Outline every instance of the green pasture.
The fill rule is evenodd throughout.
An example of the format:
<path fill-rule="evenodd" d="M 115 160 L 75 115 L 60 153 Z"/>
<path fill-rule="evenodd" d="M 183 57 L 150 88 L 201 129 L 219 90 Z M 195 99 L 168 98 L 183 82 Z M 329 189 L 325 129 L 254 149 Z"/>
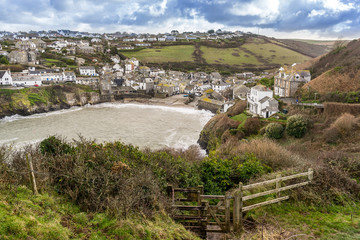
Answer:
<path fill-rule="evenodd" d="M 208 64 L 222 64 L 237 65 L 242 66 L 246 64 L 258 65 L 262 65 L 261 64 L 253 55 L 249 54 L 238 48 L 217 48 L 201 46 L 200 50 L 203 52 L 203 55 L 201 56 L 205 59 Z"/>
<path fill-rule="evenodd" d="M 193 53 L 195 49 L 193 45 L 179 45 L 177 46 L 170 46 L 159 48 L 148 49 L 144 49 L 137 51 L 122 51 L 120 52 L 129 58 L 134 57 L 145 63 L 158 63 L 171 62 L 175 62 L 194 61 L 193 57 Z"/>
<path fill-rule="evenodd" d="M 268 43 L 259 44 L 253 43 L 248 43 L 250 44 L 246 44 L 242 45 L 242 47 L 250 51 L 257 56 L 260 56 L 269 63 L 275 64 L 279 64 L 283 65 L 284 64 L 301 63 L 310 59 L 311 58 L 301 54 L 294 51 L 274 44 Z"/>

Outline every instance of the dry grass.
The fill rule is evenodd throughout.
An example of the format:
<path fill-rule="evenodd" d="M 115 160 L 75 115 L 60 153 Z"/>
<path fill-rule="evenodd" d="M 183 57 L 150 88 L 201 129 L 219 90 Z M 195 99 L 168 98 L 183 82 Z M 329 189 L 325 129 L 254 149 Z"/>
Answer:
<path fill-rule="evenodd" d="M 227 115 L 231 117 L 235 116 L 245 111 L 247 105 L 246 101 L 238 100 L 231 108 L 229 108 L 228 112 L 227 110 Z"/>
<path fill-rule="evenodd" d="M 306 165 L 307 161 L 301 157 L 287 150 L 285 147 L 281 146 L 275 141 L 265 138 L 260 139 L 254 139 L 250 141 L 240 141 L 242 142 L 230 141 L 226 142 L 219 150 L 220 154 L 223 154 L 231 156 L 238 156 L 247 153 L 253 153 L 258 158 L 265 164 L 273 169 L 273 170 L 284 169 L 292 167 L 303 167 Z"/>
<path fill-rule="evenodd" d="M 324 106 L 324 116 L 327 117 L 331 117 L 338 116 L 344 113 L 348 113 L 353 115 L 356 116 L 360 115 L 360 104 L 355 104 L 337 103 L 325 103 Z"/>
<path fill-rule="evenodd" d="M 329 128 L 327 128 L 324 132 L 323 139 L 324 137 L 325 142 L 330 143 L 335 143 L 341 138 L 343 139 L 353 133 L 354 128 L 356 125 L 358 121 L 354 116 L 348 113 L 344 113 L 339 117 L 331 124 Z"/>
<path fill-rule="evenodd" d="M 355 117 L 355 116 L 352 115 L 348 113 L 343 113 L 331 126 L 332 128 L 336 128 L 342 135 L 348 135 L 351 131 L 355 125 L 357 121 Z"/>
<path fill-rule="evenodd" d="M 307 90 L 309 85 L 311 89 L 312 89 L 321 94 L 329 93 L 338 91 L 345 92 L 357 91 L 360 87 L 360 81 L 357 80 L 360 79 L 360 70 L 355 70 L 343 73 L 339 73 L 332 71 L 334 70 L 329 70 L 311 81 L 303 86 L 303 89 Z"/>

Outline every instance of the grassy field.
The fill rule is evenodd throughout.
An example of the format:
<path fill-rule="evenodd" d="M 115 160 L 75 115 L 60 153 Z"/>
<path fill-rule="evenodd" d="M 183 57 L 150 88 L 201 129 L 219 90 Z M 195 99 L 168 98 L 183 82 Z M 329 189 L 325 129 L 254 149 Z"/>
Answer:
<path fill-rule="evenodd" d="M 276 205 L 276 204 L 249 212 L 247 216 L 260 220 L 261 218 L 263 222 L 272 226 L 281 226 L 281 229 L 271 229 L 268 235 L 276 235 L 276 232 L 288 232 L 292 235 L 298 235 L 300 239 L 355 239 L 360 239 L 360 227 L 359 204 L 342 206 L 332 205 L 325 207 L 315 206 L 311 206 L 299 203 L 295 204 L 293 203 L 286 202 Z M 272 217 L 264 217 L 264 211 Z"/>
<path fill-rule="evenodd" d="M 176 224 L 168 217 L 164 215 L 153 216 L 152 220 L 134 216 L 124 219 L 117 219 L 104 213 L 96 213 L 82 212 L 78 206 L 72 203 L 65 198 L 53 193 L 44 193 L 37 195 L 33 195 L 31 191 L 25 187 L 21 186 L 12 190 L 0 189 L 0 239 L 51 239 L 55 240 L 78 239 L 91 239 L 95 240 L 116 239 L 177 239 L 199 239 L 192 234 L 186 231 L 183 226 Z"/>
<path fill-rule="evenodd" d="M 242 66 L 251 64 L 252 65 L 260 65 L 261 63 L 253 56 L 247 53 L 240 49 L 236 48 L 217 48 L 201 46 L 200 50 L 203 52 L 203 57 L 209 65 L 210 64 L 222 64 L 237 65 Z"/>
<path fill-rule="evenodd" d="M 242 47 L 250 51 L 254 54 L 260 57 L 260 56 L 269 63 L 280 64 L 284 64 L 301 63 L 310 59 L 310 57 L 308 57 L 294 51 L 269 43 L 258 44 L 254 43 L 249 43 L 242 45 Z"/>
<path fill-rule="evenodd" d="M 176 46 L 169 46 L 156 49 L 144 49 L 137 51 L 121 51 L 121 53 L 130 58 L 134 57 L 145 63 L 149 62 L 154 63 L 175 62 L 194 61 L 193 57 L 192 55 L 195 49 L 193 45 L 180 45 Z"/>

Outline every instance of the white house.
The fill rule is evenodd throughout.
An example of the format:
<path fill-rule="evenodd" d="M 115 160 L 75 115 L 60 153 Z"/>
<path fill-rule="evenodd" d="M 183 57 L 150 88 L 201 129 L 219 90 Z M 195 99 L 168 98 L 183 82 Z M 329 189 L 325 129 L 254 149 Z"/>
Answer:
<path fill-rule="evenodd" d="M 226 83 L 223 83 L 219 84 L 212 84 L 212 89 L 217 92 L 223 91 L 224 90 L 232 86 L 231 85 L 231 84 Z"/>
<path fill-rule="evenodd" d="M 41 77 L 37 75 L 29 75 L 26 73 L 14 73 L 13 76 L 13 83 L 14 85 L 27 86 L 41 86 L 42 84 Z"/>
<path fill-rule="evenodd" d="M 66 82 L 76 82 L 76 76 L 74 72 L 70 71 L 64 71 L 66 72 L 62 72 L 63 77 L 62 80 Z"/>
<path fill-rule="evenodd" d="M 95 67 L 91 66 L 83 66 L 79 67 L 79 69 L 80 75 L 89 76 L 98 76 L 98 74 L 96 72 Z"/>
<path fill-rule="evenodd" d="M 11 85 L 13 84 L 10 70 L 0 70 L 0 85 Z"/>
<path fill-rule="evenodd" d="M 120 63 L 120 59 L 121 60 L 119 56 L 117 55 L 113 55 L 115 56 L 111 56 L 111 60 L 116 64 Z"/>
<path fill-rule="evenodd" d="M 142 80 L 138 82 L 139 86 L 139 89 L 142 90 L 146 90 L 147 94 L 150 91 L 154 89 L 154 82 L 152 78 L 146 78 L 142 79 Z"/>
<path fill-rule="evenodd" d="M 267 118 L 279 111 L 278 108 L 278 101 L 273 98 L 273 91 L 261 85 L 258 85 L 252 88 L 251 88 L 250 92 L 247 97 L 248 104 L 248 108 L 251 113 L 258 115 L 262 117 Z"/>

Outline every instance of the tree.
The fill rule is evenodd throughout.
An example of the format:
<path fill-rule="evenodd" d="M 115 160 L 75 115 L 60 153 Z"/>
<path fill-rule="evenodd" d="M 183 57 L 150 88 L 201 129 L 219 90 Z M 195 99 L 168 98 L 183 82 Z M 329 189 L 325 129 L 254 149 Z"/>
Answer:
<path fill-rule="evenodd" d="M 5 65 L 9 64 L 9 61 L 8 60 L 5 56 L 1 56 L 0 59 L 0 64 L 7 64 Z"/>
<path fill-rule="evenodd" d="M 209 35 L 210 34 L 213 34 L 215 32 L 212 28 L 211 30 L 208 30 Z"/>
<path fill-rule="evenodd" d="M 307 130 L 307 122 L 303 117 L 302 115 L 294 115 L 290 117 L 289 116 L 286 127 L 286 132 L 291 136 L 298 138 L 300 138 L 304 136 Z"/>
<path fill-rule="evenodd" d="M 117 47 L 113 46 L 112 48 L 111 46 L 110 52 L 113 56 L 114 55 L 118 54 L 118 50 Z"/>

